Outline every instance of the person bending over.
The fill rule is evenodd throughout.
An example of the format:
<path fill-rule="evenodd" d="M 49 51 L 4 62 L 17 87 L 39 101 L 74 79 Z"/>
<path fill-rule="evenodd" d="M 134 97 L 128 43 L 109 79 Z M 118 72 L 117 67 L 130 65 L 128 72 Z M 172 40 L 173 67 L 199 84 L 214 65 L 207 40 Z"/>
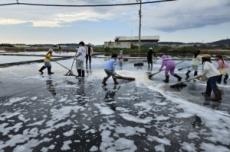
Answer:
<path fill-rule="evenodd" d="M 208 78 L 205 92 L 202 92 L 202 94 L 208 97 L 213 101 L 218 101 L 222 99 L 221 95 L 221 91 L 218 88 L 217 84 L 216 84 L 218 79 L 220 75 L 220 73 L 213 64 L 212 64 L 210 55 L 208 54 L 204 54 L 202 57 L 202 73 L 197 78 L 204 76 L 206 76 Z M 211 96 L 211 92 L 213 91 L 214 93 L 214 97 L 212 97 Z"/>
<path fill-rule="evenodd" d="M 111 59 L 105 64 L 105 68 L 104 70 L 107 76 L 105 77 L 104 78 L 102 82 L 103 85 L 107 85 L 106 82 L 110 77 L 111 76 L 112 76 L 114 83 L 114 84 L 118 84 L 117 80 L 116 79 L 115 66 L 116 64 L 117 54 L 112 54 Z"/>
<path fill-rule="evenodd" d="M 169 58 L 165 55 L 162 56 L 162 61 L 161 68 L 158 70 L 161 71 L 164 66 L 166 67 L 165 72 L 165 80 L 163 80 L 163 82 L 168 83 L 169 81 L 169 73 L 178 79 L 178 81 L 181 81 L 182 78 L 178 75 L 175 73 L 174 74 L 175 66 L 175 62 L 170 58 Z"/>

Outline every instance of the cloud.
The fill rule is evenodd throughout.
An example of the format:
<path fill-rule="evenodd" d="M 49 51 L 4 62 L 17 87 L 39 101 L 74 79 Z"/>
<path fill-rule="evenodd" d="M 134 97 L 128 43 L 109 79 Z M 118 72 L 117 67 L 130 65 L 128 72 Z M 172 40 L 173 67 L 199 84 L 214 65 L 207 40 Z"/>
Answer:
<path fill-rule="evenodd" d="M 27 22 L 33 23 L 30 25 L 37 27 L 41 26 L 44 27 L 60 27 L 68 25 L 69 23 L 83 21 L 89 21 L 96 22 L 106 20 L 111 20 L 117 17 L 118 16 L 117 12 L 123 12 L 121 7 L 99 7 L 101 8 L 95 7 L 96 8 L 88 7 L 84 8 L 74 7 L 45 7 L 23 6 L 11 6 L 9 10 L 9 8 L 4 8 L 4 18 L 1 18 L 0 23 L 0 24 L 4 25 L 15 24 L 19 24 Z M 65 3 L 59 3 L 58 1 L 54 2 L 53 0 L 53 3 L 49 1 L 50 4 L 67 4 L 65 5 L 72 4 L 82 5 L 85 4 L 109 4 L 108 1 L 103 0 L 99 0 L 95 2 L 97 3 L 88 0 L 82 1 L 70 0 L 66 0 Z M 41 1 L 36 3 L 42 3 L 47 4 L 47 2 Z M 32 2 L 35 3 L 37 2 Z M 16 22 L 11 22 L 14 21 Z"/>
<path fill-rule="evenodd" d="M 184 29 L 189 29 L 203 27 L 209 25 L 215 25 L 223 23 L 230 22 L 230 2 L 229 0 L 201 0 L 179 0 L 177 1 L 167 2 L 161 3 L 147 4 L 142 6 L 142 28 L 155 29 L 163 31 L 174 31 Z M 104 7 L 88 7 L 84 8 L 60 7 L 45 7 L 23 6 L 13 6 L 10 8 L 14 11 L 6 11 L 9 10 L 5 8 L 4 14 L 0 21 L 0 25 L 19 24 L 27 22 L 33 23 L 30 25 L 37 27 L 41 26 L 44 27 L 60 27 L 68 25 L 75 22 L 83 21 L 87 21 L 96 22 L 108 20 L 120 20 L 124 22 L 130 23 L 137 26 L 138 20 L 138 14 L 139 6 L 137 5 L 135 6 Z M 136 0 L 112 0 L 114 1 L 100 0 L 95 1 L 89 0 L 67 0 L 63 1 L 57 0 L 52 0 L 48 2 L 51 4 L 75 4 L 79 5 L 86 4 L 100 4 L 121 3 L 136 2 Z M 47 1 L 41 0 L 36 3 L 48 3 Z M 31 1 L 25 0 L 26 3 Z"/>
<path fill-rule="evenodd" d="M 45 21 L 33 21 L 32 24 L 34 27 L 60 27 L 60 22 L 58 21 L 49 21 L 43 20 Z"/>
<path fill-rule="evenodd" d="M 230 15 L 229 17 L 230 11 L 230 4 L 229 0 L 212 0 L 210 3 L 210 0 L 179 0 L 181 1 L 170 2 L 162 4 L 157 7 L 151 8 L 149 5 L 143 13 L 143 27 L 154 29 L 157 29 L 163 31 L 174 31 L 183 29 L 187 29 L 203 27 L 209 25 L 215 25 L 223 23 L 230 22 Z"/>
<path fill-rule="evenodd" d="M 8 19 L 0 18 L 0 25 L 12 25 L 26 23 L 27 21 L 20 20 L 16 19 Z"/>

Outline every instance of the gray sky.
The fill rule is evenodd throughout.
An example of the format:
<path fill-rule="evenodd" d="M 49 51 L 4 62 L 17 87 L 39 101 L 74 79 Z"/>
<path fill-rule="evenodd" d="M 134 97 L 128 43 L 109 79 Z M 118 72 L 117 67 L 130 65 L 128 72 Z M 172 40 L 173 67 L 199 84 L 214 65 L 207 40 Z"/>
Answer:
<path fill-rule="evenodd" d="M 77 7 L 56 7 L 34 6 L 14 5 L 12 6 L 0 6 L 0 43 L 24 43 L 28 44 L 41 43 L 77 43 L 82 40 L 87 43 L 90 42 L 94 44 L 102 44 L 106 41 L 114 41 L 115 36 L 138 36 L 139 17 L 138 16 L 139 5 L 108 7 L 85 7 L 81 8 Z M 209 42 L 224 39 L 230 36 L 230 0 L 179 0 L 170 2 L 148 4 L 142 5 L 142 36 L 160 35 L 160 41 L 202 42 Z M 92 4 L 106 4 L 129 3 L 135 3 L 137 0 L 50 0 L 19 0 L 20 3 L 32 3 L 55 4 L 67 4 L 71 5 Z M 0 4 L 9 3 L 15 3 L 15 0 L 1 0 Z M 144 3 L 151 0 L 143 0 Z"/>

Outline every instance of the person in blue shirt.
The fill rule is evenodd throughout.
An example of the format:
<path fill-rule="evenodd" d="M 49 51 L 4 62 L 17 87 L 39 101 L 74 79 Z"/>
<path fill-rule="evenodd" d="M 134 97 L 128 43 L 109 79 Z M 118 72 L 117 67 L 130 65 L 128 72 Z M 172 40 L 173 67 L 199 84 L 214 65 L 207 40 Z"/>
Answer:
<path fill-rule="evenodd" d="M 111 59 L 106 63 L 105 68 L 104 70 L 107 75 L 106 78 L 105 76 L 102 82 L 103 85 L 107 85 L 106 82 L 110 77 L 111 76 L 112 76 L 114 83 L 114 84 L 118 84 L 117 80 L 116 79 L 115 66 L 116 64 L 117 54 L 112 54 Z"/>

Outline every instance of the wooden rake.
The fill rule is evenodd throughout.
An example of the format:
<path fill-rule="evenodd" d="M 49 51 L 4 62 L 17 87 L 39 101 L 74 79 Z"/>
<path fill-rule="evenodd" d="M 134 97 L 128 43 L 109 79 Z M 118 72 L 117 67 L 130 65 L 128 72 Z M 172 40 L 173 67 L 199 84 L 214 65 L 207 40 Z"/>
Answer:
<path fill-rule="evenodd" d="M 133 77 L 125 77 L 120 75 L 119 76 L 116 72 L 115 75 L 117 79 L 121 79 L 131 81 L 135 81 L 135 78 Z"/>
<path fill-rule="evenodd" d="M 200 77 L 202 75 L 197 75 L 199 76 L 195 76 L 183 81 L 181 81 L 172 85 L 169 86 L 172 88 L 178 88 L 176 89 L 182 88 L 187 86 L 188 85 L 184 83 L 190 81 L 188 80 L 193 80 Z"/>

